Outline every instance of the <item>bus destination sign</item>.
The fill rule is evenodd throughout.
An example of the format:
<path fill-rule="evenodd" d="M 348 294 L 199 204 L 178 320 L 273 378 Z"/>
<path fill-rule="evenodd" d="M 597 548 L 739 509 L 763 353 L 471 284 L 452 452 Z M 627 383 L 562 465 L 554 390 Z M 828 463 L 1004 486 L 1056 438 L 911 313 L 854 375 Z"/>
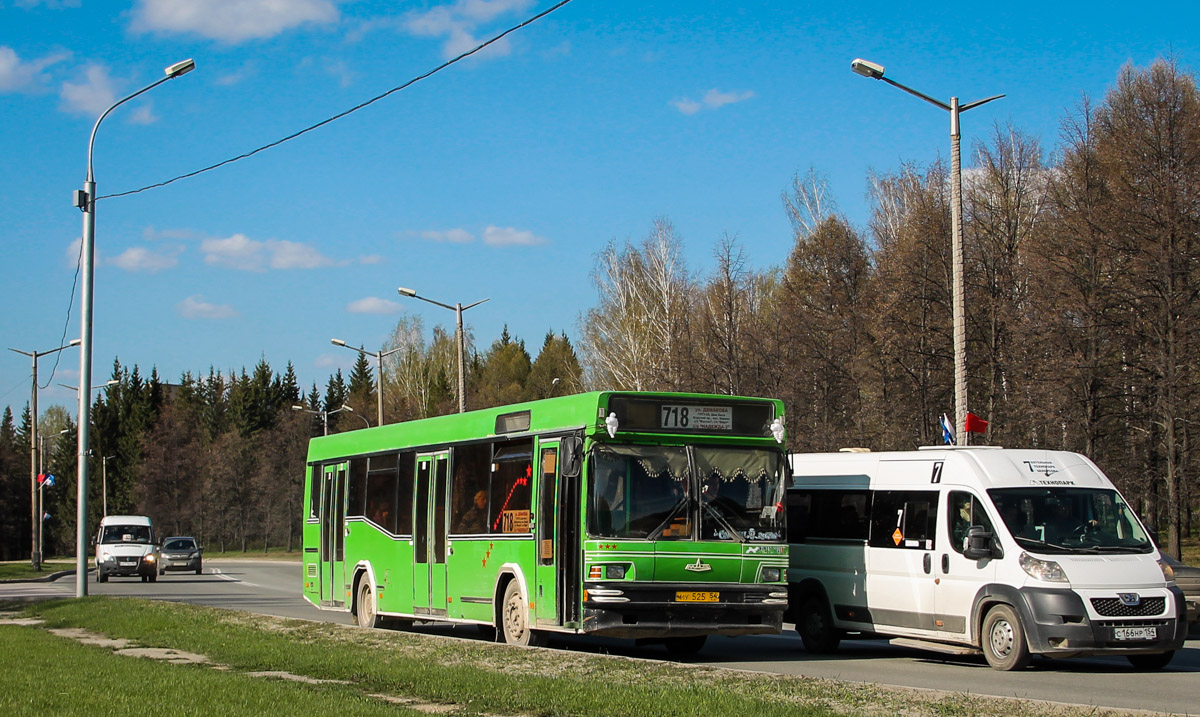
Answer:
<path fill-rule="evenodd" d="M 732 408 L 728 406 L 680 405 L 662 404 L 660 408 L 660 428 L 706 431 L 718 431 L 727 432 L 732 430 Z"/>

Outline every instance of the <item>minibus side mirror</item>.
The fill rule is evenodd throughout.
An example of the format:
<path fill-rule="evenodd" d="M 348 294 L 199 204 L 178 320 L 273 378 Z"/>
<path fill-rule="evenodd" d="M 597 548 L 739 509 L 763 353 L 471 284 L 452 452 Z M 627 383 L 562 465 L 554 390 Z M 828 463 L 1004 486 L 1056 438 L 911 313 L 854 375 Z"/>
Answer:
<path fill-rule="evenodd" d="M 988 558 L 1003 558 L 1003 552 L 994 535 L 983 526 L 979 525 L 973 525 L 968 529 L 967 544 L 962 555 L 970 560 L 982 560 Z"/>

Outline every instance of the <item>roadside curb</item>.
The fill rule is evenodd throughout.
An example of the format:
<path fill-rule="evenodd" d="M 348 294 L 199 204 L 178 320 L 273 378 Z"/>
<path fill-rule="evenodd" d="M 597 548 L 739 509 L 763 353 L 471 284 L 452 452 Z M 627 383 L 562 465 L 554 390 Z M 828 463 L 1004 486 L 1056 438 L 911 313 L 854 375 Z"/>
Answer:
<path fill-rule="evenodd" d="M 25 579 L 0 579 L 0 584 L 26 583 L 45 582 L 52 582 L 69 575 L 75 575 L 76 571 L 73 569 L 54 572 L 41 577 Z"/>

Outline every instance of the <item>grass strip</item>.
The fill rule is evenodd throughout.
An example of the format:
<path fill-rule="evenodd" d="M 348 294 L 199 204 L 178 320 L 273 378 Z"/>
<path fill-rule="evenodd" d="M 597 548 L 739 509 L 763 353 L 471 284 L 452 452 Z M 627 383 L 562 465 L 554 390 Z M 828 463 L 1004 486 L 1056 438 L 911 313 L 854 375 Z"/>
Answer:
<path fill-rule="evenodd" d="M 310 685 L 252 678 L 237 672 L 215 670 L 208 667 L 175 665 L 159 661 L 118 656 L 110 649 L 81 644 L 35 627 L 0 626 L 0 637 L 5 648 L 0 653 L 0 715 L 129 715 L 188 715 L 225 713 L 287 716 L 299 714 L 377 715 L 386 714 L 421 714 L 366 697 L 358 689 L 342 685 Z"/>
<path fill-rule="evenodd" d="M 773 675 L 555 650 L 521 649 L 481 642 L 385 630 L 365 630 L 333 624 L 282 619 L 190 605 L 94 596 L 78 600 L 50 601 L 23 606 L 25 613 L 45 619 L 47 627 L 80 627 L 113 638 L 127 638 L 142 646 L 163 647 L 198 653 L 237 671 L 281 670 L 314 678 L 351 681 L 355 686 L 310 688 L 283 683 L 281 689 L 362 696 L 378 693 L 458 706 L 460 713 L 499 715 L 575 715 L 629 717 L 703 715 L 739 716 L 866 714 L 873 715 L 966 715 L 1103 714 L 1093 709 L 1053 708 L 1045 704 L 951 694 L 924 695 L 914 691 L 817 679 Z M 84 689 L 79 679 L 52 682 L 72 691 Z M 161 665 L 163 669 L 178 671 L 213 671 L 193 666 Z M 302 713 L 297 704 L 286 703 L 291 714 Z M 0 626 L 0 637 L 16 628 Z"/>

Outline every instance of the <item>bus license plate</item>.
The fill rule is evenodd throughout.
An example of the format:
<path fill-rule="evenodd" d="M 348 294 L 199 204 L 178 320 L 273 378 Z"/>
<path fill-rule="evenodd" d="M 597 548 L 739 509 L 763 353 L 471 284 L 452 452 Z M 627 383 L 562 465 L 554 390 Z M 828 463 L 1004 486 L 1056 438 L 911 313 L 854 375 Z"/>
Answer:
<path fill-rule="evenodd" d="M 1114 638 L 1121 641 L 1130 640 L 1153 640 L 1157 639 L 1157 634 L 1156 627 L 1118 627 L 1114 628 Z"/>
<path fill-rule="evenodd" d="M 719 602 L 719 592 L 691 591 L 681 591 L 675 593 L 675 598 L 676 602 Z"/>

